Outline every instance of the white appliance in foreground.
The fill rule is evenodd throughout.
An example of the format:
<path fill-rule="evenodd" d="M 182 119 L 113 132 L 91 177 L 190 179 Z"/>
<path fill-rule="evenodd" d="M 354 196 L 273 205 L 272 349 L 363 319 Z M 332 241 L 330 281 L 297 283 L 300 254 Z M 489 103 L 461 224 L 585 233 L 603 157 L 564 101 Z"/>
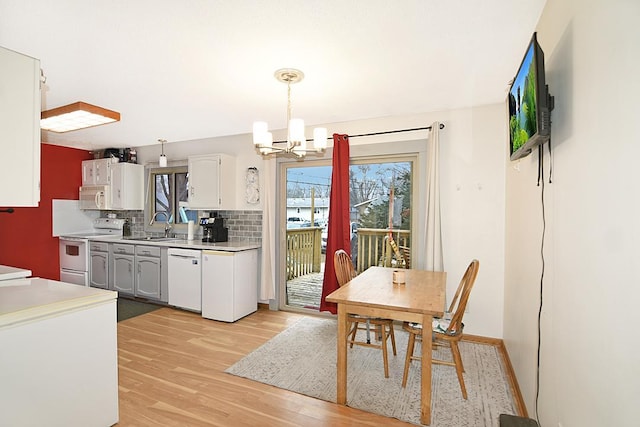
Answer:
<path fill-rule="evenodd" d="M 184 309 L 201 312 L 201 251 L 188 249 L 170 248 L 168 251 L 168 304 Z"/>
<path fill-rule="evenodd" d="M 229 322 L 233 322 L 257 310 L 257 298 L 258 290 L 257 269 L 258 249 L 235 252 L 213 251 L 206 250 L 202 252 L 202 316 L 209 319 Z"/>

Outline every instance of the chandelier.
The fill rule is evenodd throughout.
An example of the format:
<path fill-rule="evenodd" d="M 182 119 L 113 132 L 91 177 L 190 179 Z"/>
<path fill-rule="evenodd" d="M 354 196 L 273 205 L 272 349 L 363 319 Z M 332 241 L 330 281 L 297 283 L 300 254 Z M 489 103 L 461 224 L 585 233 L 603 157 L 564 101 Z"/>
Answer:
<path fill-rule="evenodd" d="M 315 128 L 313 134 L 313 148 L 307 148 L 307 140 L 305 136 L 304 120 L 296 118 L 291 118 L 291 84 L 298 83 L 304 78 L 304 74 L 300 70 L 288 68 L 278 69 L 274 74 L 275 78 L 279 81 L 287 84 L 287 141 L 277 141 L 278 142 L 286 142 L 286 146 L 274 146 L 272 133 L 268 131 L 268 124 L 263 121 L 254 122 L 253 127 L 253 142 L 258 152 L 264 156 L 276 153 L 292 154 L 300 158 L 304 157 L 309 152 L 322 153 L 326 150 L 327 144 L 327 128 Z"/>

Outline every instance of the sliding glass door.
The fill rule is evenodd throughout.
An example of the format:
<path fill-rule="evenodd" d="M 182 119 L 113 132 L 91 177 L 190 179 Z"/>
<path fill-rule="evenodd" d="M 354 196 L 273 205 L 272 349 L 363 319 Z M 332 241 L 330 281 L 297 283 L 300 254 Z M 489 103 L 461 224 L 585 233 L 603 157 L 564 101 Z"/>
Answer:
<path fill-rule="evenodd" d="M 286 241 L 281 247 L 281 260 L 280 307 L 297 311 L 318 311 L 320 302 L 326 257 L 332 255 L 325 253 L 328 229 L 331 180 L 331 166 L 328 160 L 288 163 L 281 163 L 281 176 L 284 181 L 284 190 L 280 201 L 281 227 L 286 227 Z M 350 167 L 350 218 L 351 252 L 355 267 L 360 272 L 373 265 L 385 265 L 396 262 L 386 247 L 389 234 L 408 251 L 411 245 L 413 181 L 415 157 L 407 156 L 352 159 Z"/>

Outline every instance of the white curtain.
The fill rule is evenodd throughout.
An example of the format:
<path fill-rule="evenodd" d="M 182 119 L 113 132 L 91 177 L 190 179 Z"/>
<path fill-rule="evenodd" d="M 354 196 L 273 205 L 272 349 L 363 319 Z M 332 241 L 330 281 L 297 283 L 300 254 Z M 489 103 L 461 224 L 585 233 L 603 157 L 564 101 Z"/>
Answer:
<path fill-rule="evenodd" d="M 439 138 L 440 122 L 434 122 L 431 127 L 430 134 L 428 139 L 427 160 L 426 199 L 426 205 L 424 245 L 425 251 L 425 269 L 435 271 L 444 271 L 442 246 L 441 225 L 440 199 L 439 188 Z"/>
<path fill-rule="evenodd" d="M 260 302 L 275 299 L 275 247 L 276 241 L 275 212 L 275 177 L 276 159 L 263 159 L 262 175 L 261 179 L 263 183 L 261 197 L 263 201 L 262 230 L 262 235 L 261 248 L 262 252 L 261 269 L 261 279 L 259 297 Z"/>

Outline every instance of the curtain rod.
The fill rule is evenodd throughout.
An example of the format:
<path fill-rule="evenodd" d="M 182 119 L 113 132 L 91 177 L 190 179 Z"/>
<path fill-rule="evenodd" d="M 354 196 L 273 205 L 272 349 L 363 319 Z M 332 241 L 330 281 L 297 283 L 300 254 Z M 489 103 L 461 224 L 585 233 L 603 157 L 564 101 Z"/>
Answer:
<path fill-rule="evenodd" d="M 432 125 L 427 127 L 413 128 L 388 131 L 375 132 L 371 133 L 362 134 L 354 135 L 349 135 L 348 134 L 349 138 L 361 137 L 381 135 L 387 134 L 407 132 L 423 130 L 432 130 Z M 444 129 L 445 125 L 441 122 L 438 129 Z M 288 141 L 284 140 L 285 141 L 275 141 L 272 143 L 285 143 Z M 333 137 L 327 137 L 327 140 L 333 140 Z M 313 139 L 308 139 L 305 141 L 309 142 L 313 141 Z"/>
<path fill-rule="evenodd" d="M 371 136 L 387 134 L 406 132 L 422 130 L 431 130 L 433 126 L 430 126 L 426 127 L 414 128 L 408 129 L 404 129 L 388 131 L 384 131 L 364 134 L 352 135 L 348 135 L 350 139 L 351 138 L 358 137 Z M 439 129 L 444 129 L 445 125 L 441 123 L 440 122 Z M 334 139 L 332 138 L 327 138 L 330 139 Z"/>

